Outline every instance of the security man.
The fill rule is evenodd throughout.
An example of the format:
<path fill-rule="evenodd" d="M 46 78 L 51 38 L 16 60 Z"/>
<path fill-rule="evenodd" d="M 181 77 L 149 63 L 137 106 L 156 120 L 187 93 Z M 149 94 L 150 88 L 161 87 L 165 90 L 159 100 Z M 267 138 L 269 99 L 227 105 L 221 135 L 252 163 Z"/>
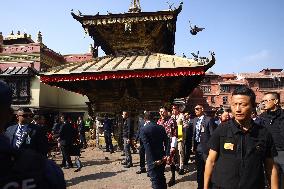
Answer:
<path fill-rule="evenodd" d="M 266 173 L 271 189 L 278 189 L 278 179 L 277 170 L 275 165 L 273 159 L 277 154 L 272 137 L 268 130 L 262 126 L 256 124 L 251 118 L 252 111 L 255 107 L 255 95 L 253 91 L 246 87 L 241 87 L 234 90 L 232 94 L 231 107 L 234 117 L 235 118 L 226 122 L 215 130 L 209 142 L 210 151 L 206 163 L 204 177 L 204 189 L 209 189 L 210 177 L 214 189 L 265 189 L 265 177 L 264 173 Z"/>
<path fill-rule="evenodd" d="M 204 175 L 205 162 L 208 154 L 209 149 L 208 148 L 208 142 L 214 130 L 215 126 L 213 119 L 205 115 L 203 106 L 199 104 L 197 104 L 194 109 L 195 111 L 196 116 L 193 120 L 193 151 L 195 151 L 195 155 L 197 171 L 197 177 L 198 189 L 203 189 L 204 183 L 203 175 Z"/>
<path fill-rule="evenodd" d="M 9 138 L 10 142 L 15 149 L 31 149 L 45 156 L 47 155 L 48 149 L 48 144 L 47 137 L 42 129 L 36 125 L 31 123 L 32 119 L 32 111 L 28 108 L 19 108 L 16 115 L 18 122 L 18 123 L 7 128 L 5 135 Z"/>
<path fill-rule="evenodd" d="M 275 163 L 277 163 L 279 170 L 279 174 L 280 188 L 283 189 L 284 187 L 284 134 L 284 111 L 280 106 L 280 96 L 278 93 L 274 92 L 270 92 L 265 94 L 262 100 L 263 109 L 267 112 L 262 113 L 259 118 L 261 124 L 267 128 L 270 132 L 272 135 L 278 154 L 279 155 L 274 158 Z"/>
<path fill-rule="evenodd" d="M 168 137 L 165 130 L 163 126 L 159 125 L 156 124 L 153 120 L 153 115 L 149 113 L 151 112 L 145 111 L 144 114 L 145 125 L 142 127 L 140 136 L 142 141 L 145 148 L 147 164 L 148 168 L 148 172 L 151 179 L 153 189 L 166 189 L 167 187 L 166 181 L 164 173 L 165 169 L 165 163 L 163 159 L 166 155 L 164 147 L 168 140 Z"/>
<path fill-rule="evenodd" d="M 121 163 L 124 165 L 124 168 L 129 168 L 133 166 L 132 162 L 132 158 L 130 149 L 132 141 L 134 134 L 134 130 L 133 119 L 132 121 L 129 115 L 129 112 L 125 111 L 124 110 L 122 115 L 123 119 L 123 134 L 124 148 L 125 156 L 125 161 Z"/>
<path fill-rule="evenodd" d="M 66 185 L 63 173 L 61 169 L 52 161 L 47 159 L 41 155 L 29 149 L 14 149 L 8 139 L 4 134 L 4 128 L 9 121 L 12 116 L 13 112 L 11 108 L 12 96 L 12 92 L 8 85 L 4 82 L 0 80 L 0 168 L 0 188 L 44 188 L 65 189 Z"/>

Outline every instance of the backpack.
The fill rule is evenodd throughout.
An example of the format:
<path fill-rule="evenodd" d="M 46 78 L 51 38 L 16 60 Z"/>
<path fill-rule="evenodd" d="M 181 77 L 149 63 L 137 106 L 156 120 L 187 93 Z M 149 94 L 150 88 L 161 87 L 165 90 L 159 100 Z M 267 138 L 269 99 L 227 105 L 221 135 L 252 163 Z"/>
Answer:
<path fill-rule="evenodd" d="M 2 164 L 7 164 L 11 165 L 8 169 L 0 168 L 1 175 L 0 182 L 0 189 L 11 189 L 15 188 L 20 189 L 45 189 L 50 188 L 48 183 L 45 178 L 44 174 L 45 166 L 45 158 L 39 154 L 36 153 L 31 150 L 27 150 L 17 151 L 10 149 L 5 151 L 1 149 L 0 154 L 8 157 L 11 162 L 0 162 L 0 167 L 6 167 Z"/>

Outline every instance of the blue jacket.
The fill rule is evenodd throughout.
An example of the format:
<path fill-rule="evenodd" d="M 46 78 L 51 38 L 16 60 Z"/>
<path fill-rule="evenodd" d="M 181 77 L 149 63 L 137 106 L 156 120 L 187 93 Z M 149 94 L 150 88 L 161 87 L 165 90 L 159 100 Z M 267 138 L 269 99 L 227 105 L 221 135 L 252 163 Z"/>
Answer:
<path fill-rule="evenodd" d="M 62 171 L 53 161 L 49 160 L 37 153 L 33 151 L 29 150 L 19 150 L 13 149 L 10 143 L 8 138 L 0 134 L 0 168 L 1 166 L 0 173 L 0 189 L 4 185 L 10 182 L 16 182 L 20 184 L 22 179 L 29 178 L 33 178 L 38 181 L 41 186 L 46 186 L 43 188 L 66 189 L 66 184 L 64 179 L 64 175 Z"/>
<path fill-rule="evenodd" d="M 166 143 L 168 138 L 165 130 L 164 127 L 160 126 L 153 122 L 149 122 L 143 127 L 142 127 L 140 136 L 142 141 L 145 148 L 146 158 L 148 166 L 148 167 L 153 166 L 154 161 L 160 160 L 165 156 L 165 152 L 164 147 Z"/>
<path fill-rule="evenodd" d="M 20 149 L 31 149 L 45 156 L 47 155 L 48 149 L 48 144 L 47 137 L 44 133 L 42 129 L 40 127 L 33 124 L 28 124 L 24 125 L 24 132 L 26 132 L 26 133 L 23 137 L 23 142 L 21 146 L 20 145 Z M 16 134 L 15 136 L 18 126 L 18 124 L 10 126 L 6 130 L 5 135 L 9 140 L 10 145 L 13 147 L 15 147 L 16 138 Z M 28 143 L 26 139 L 28 138 L 26 137 L 30 137 L 30 142 Z"/>
<path fill-rule="evenodd" d="M 204 117 L 201 123 L 201 128 L 203 128 L 205 129 L 201 129 L 200 133 L 200 144 L 196 143 L 195 139 L 196 135 L 196 127 L 198 119 L 197 117 L 193 119 L 193 142 L 194 140 L 193 145 L 194 149 L 196 149 L 196 151 L 200 152 L 207 155 L 209 151 L 208 144 L 208 142 L 211 136 L 212 135 L 215 128 L 215 125 L 213 119 L 209 117 L 204 115 Z"/>
<path fill-rule="evenodd" d="M 113 129 L 113 125 L 112 121 L 108 118 L 105 118 L 103 122 L 103 127 L 104 131 L 110 132 L 111 133 Z"/>

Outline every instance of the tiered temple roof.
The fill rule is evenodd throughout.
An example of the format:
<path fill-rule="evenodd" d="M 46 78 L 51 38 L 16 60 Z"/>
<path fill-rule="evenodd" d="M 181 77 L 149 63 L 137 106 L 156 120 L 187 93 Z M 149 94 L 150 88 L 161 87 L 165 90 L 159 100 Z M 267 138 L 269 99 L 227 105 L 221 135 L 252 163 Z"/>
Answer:
<path fill-rule="evenodd" d="M 90 101 L 89 105 L 92 111 L 108 111 L 117 112 L 123 110 L 157 110 L 159 106 L 166 102 L 170 102 L 175 98 L 186 97 L 200 82 L 208 69 L 214 65 L 215 61 L 214 53 L 210 53 L 210 57 L 199 57 L 192 59 L 184 58 L 174 55 L 175 36 L 177 16 L 182 9 L 182 2 L 178 8 L 172 10 L 153 12 L 142 12 L 138 0 L 133 0 L 128 13 L 100 15 L 98 12 L 96 15 L 84 15 L 79 11 L 78 15 L 71 11 L 73 18 L 80 22 L 85 31 L 93 38 L 95 50 L 99 47 L 105 52 L 106 56 L 92 59 L 88 61 L 76 62 L 51 68 L 46 72 L 41 74 L 41 81 L 50 85 L 59 87 L 82 94 L 87 95 Z"/>
<path fill-rule="evenodd" d="M 100 15 L 99 13 L 96 15 L 86 15 L 71 13 L 74 19 L 80 22 L 86 33 L 88 33 L 94 40 L 95 46 L 101 46 L 102 50 L 108 55 L 135 54 L 143 54 L 151 52 L 156 53 L 174 54 L 176 23 L 177 17 L 182 9 L 182 3 L 177 9 L 165 11 L 151 12 L 131 12 L 123 14 L 116 14 Z"/>

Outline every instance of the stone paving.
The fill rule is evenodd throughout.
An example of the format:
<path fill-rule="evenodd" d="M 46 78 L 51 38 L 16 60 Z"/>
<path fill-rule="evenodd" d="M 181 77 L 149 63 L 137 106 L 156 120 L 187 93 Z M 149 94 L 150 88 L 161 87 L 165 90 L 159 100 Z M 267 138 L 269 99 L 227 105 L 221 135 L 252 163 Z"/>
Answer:
<path fill-rule="evenodd" d="M 64 169 L 65 178 L 68 188 L 73 189 L 140 189 L 151 189 L 151 184 L 150 179 L 145 173 L 140 175 L 136 174 L 136 171 L 139 170 L 139 154 L 133 154 L 133 160 L 134 166 L 128 169 L 123 167 L 121 164 L 122 157 L 120 152 L 116 152 L 112 154 L 105 152 L 97 148 L 89 147 L 83 151 L 80 159 L 84 166 L 80 172 L 74 172 L 77 168 Z M 176 175 L 177 184 L 169 188 L 175 189 L 197 188 L 196 177 L 196 171 L 194 165 L 190 164 L 190 165 L 186 167 L 186 175 Z M 170 179 L 170 173 L 168 165 L 165 173 L 167 181 Z M 60 165 L 61 156 L 56 156 L 55 160 Z M 72 157 L 73 162 L 75 157 Z"/>

